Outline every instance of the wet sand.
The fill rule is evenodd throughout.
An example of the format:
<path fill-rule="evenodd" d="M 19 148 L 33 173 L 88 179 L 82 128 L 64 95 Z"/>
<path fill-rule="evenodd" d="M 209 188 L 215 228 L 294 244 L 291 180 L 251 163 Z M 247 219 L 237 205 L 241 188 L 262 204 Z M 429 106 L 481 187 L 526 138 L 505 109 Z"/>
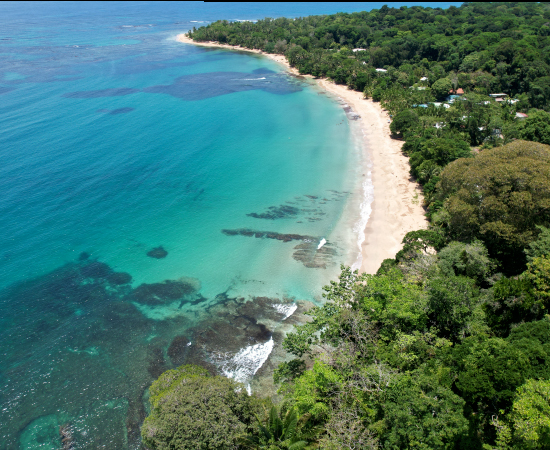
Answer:
<path fill-rule="evenodd" d="M 360 272 L 375 273 L 384 259 L 393 258 L 402 246 L 401 241 L 407 232 L 427 227 L 428 223 L 424 214 L 422 188 L 410 177 L 408 159 L 400 150 L 404 142 L 391 138 L 389 114 L 378 103 L 364 99 L 362 93 L 350 90 L 345 85 L 337 85 L 326 79 L 316 79 L 318 85 L 333 95 L 339 97 L 346 103 L 361 117 L 358 122 L 362 128 L 364 160 L 372 162 L 371 174 L 374 191 L 374 200 L 371 205 L 372 210 L 364 232 L 365 238 L 361 247 L 362 261 Z M 184 34 L 180 34 L 175 38 L 178 42 L 196 45 L 244 51 L 261 54 L 283 65 L 291 74 L 298 75 L 298 71 L 291 67 L 284 56 L 264 53 L 260 50 L 254 50 L 213 42 L 196 43 Z"/>

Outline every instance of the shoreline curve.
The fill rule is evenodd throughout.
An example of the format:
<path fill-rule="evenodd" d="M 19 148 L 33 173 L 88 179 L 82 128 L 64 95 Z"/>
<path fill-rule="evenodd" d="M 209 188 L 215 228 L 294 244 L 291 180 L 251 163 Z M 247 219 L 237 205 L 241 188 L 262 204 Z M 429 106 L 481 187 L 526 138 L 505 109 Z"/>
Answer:
<path fill-rule="evenodd" d="M 371 161 L 371 176 L 373 187 L 373 199 L 369 206 L 371 211 L 363 231 L 364 237 L 360 251 L 360 265 L 354 266 L 362 273 L 375 274 L 384 259 L 393 258 L 402 247 L 401 241 L 407 232 L 428 227 L 428 222 L 424 213 L 422 188 L 410 177 L 408 159 L 401 151 L 403 141 L 392 139 L 389 128 L 390 120 L 389 115 L 381 106 L 370 99 L 364 99 L 361 92 L 350 90 L 345 85 L 337 85 L 325 78 L 316 79 L 310 75 L 302 75 L 314 80 L 323 89 L 347 103 L 360 117 L 359 121 L 362 132 L 364 158 Z M 287 71 L 294 75 L 300 75 L 297 69 L 290 66 L 285 56 L 266 53 L 260 50 L 256 50 L 214 42 L 195 42 L 184 33 L 176 35 L 176 41 L 186 44 L 243 51 L 263 55 L 284 66 Z"/>

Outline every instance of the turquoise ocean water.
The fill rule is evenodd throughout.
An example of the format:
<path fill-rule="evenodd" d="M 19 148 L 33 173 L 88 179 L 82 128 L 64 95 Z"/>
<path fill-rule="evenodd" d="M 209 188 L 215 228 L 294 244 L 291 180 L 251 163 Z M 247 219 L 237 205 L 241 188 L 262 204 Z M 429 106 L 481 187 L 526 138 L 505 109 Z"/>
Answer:
<path fill-rule="evenodd" d="M 273 329 L 293 311 L 296 300 L 321 301 L 321 286 L 337 275 L 340 263 L 352 264 L 357 257 L 357 237 L 353 229 L 360 219 L 362 157 L 354 136 L 356 130 L 341 105 L 304 80 L 288 76 L 280 66 L 267 58 L 240 52 L 206 49 L 175 42 L 175 35 L 214 19 L 251 20 L 268 16 L 293 16 L 365 9 L 361 4 L 228 5 L 120 3 L 3 3 L 0 12 L 0 252 L 0 449 L 59 449 L 62 436 L 69 437 L 74 448 L 139 448 L 139 426 L 145 415 L 147 387 L 162 371 L 186 362 L 199 362 L 248 383 L 273 346 Z"/>

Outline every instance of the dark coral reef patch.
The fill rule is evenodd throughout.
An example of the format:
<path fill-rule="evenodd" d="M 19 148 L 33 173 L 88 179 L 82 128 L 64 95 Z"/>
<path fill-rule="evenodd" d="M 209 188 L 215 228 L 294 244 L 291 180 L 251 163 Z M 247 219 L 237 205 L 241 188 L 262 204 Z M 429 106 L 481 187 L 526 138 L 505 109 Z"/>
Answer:
<path fill-rule="evenodd" d="M 318 241 L 318 238 L 306 235 L 294 234 L 289 234 L 273 232 L 265 231 L 258 231 L 252 230 L 245 228 L 235 229 L 231 230 L 227 229 L 223 229 L 222 233 L 228 236 L 235 236 L 239 235 L 249 237 L 263 238 L 270 239 L 278 240 L 284 242 L 290 242 L 294 240 L 311 241 Z"/>
<path fill-rule="evenodd" d="M 172 362 L 176 367 L 185 363 L 186 358 L 191 342 L 186 337 L 182 335 L 177 335 L 171 342 L 168 348 L 167 353 Z"/>
<path fill-rule="evenodd" d="M 152 258 L 161 259 L 165 258 L 168 254 L 168 252 L 161 246 L 154 248 L 148 252 L 147 251 L 147 256 L 151 257 Z"/>
<path fill-rule="evenodd" d="M 250 213 L 246 215 L 254 218 L 273 220 L 278 219 L 295 218 L 299 213 L 300 209 L 292 206 L 286 205 L 281 205 L 279 206 L 272 206 L 268 208 L 268 211 L 259 214 L 257 213 Z"/>
<path fill-rule="evenodd" d="M 328 242 L 319 249 L 317 243 L 305 242 L 294 247 L 293 258 L 301 263 L 308 268 L 319 268 L 324 269 L 333 263 L 333 259 L 337 254 L 337 252 L 333 245 Z"/>
<path fill-rule="evenodd" d="M 178 281 L 167 280 L 161 283 L 142 284 L 133 290 L 130 295 L 130 299 L 139 303 L 154 306 L 177 300 L 195 293 L 196 292 L 195 287 L 190 283 Z"/>

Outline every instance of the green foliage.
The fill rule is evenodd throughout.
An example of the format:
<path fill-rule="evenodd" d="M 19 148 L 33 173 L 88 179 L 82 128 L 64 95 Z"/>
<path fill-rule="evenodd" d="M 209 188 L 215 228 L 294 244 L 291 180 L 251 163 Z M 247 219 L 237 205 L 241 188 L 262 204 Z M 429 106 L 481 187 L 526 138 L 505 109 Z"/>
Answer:
<path fill-rule="evenodd" d="M 292 381 L 303 374 L 306 368 L 306 365 L 304 361 L 300 359 L 293 359 L 293 360 L 279 364 L 278 368 L 274 372 L 273 378 L 275 383 L 279 383 L 283 382 L 287 383 Z"/>
<path fill-rule="evenodd" d="M 400 333 L 391 344 L 387 357 L 391 361 L 393 365 L 403 370 L 412 370 L 418 368 L 435 357 L 441 350 L 453 345 L 448 339 L 437 337 L 437 328 L 432 328 L 432 330 L 423 332 L 415 330 L 412 334 Z"/>
<path fill-rule="evenodd" d="M 388 258 L 388 259 L 383 260 L 377 272 L 377 275 L 381 275 L 386 273 L 394 267 L 395 267 L 397 263 L 395 259 Z"/>
<path fill-rule="evenodd" d="M 475 283 L 491 274 L 492 265 L 483 246 L 478 242 L 469 244 L 455 242 L 440 250 L 438 255 L 419 253 L 405 263 L 393 265 L 378 275 L 361 277 L 344 268 L 339 282 L 325 288 L 332 301 L 329 315 L 320 307 L 311 314 L 319 336 L 312 354 L 319 354 L 312 368 L 286 382 L 286 401 L 302 414 L 310 413 L 314 425 L 323 425 L 326 433 L 319 441 L 326 448 L 413 448 L 478 448 L 504 443 L 507 423 L 495 418 L 511 410 L 516 391 L 528 379 L 550 379 L 550 318 L 519 323 L 513 313 L 493 313 L 492 317 L 505 317 L 495 326 L 488 313 L 488 320 L 495 330 L 501 327 L 506 338 L 489 336 L 480 302 L 487 295 L 504 298 L 517 289 L 532 296 L 527 311 L 544 295 L 533 293 L 533 281 L 523 275 L 517 279 L 503 278 L 481 297 Z M 410 277 L 412 267 L 426 259 L 434 261 L 426 277 Z M 539 264 L 529 267 L 529 273 L 546 281 L 546 273 Z M 419 235 L 413 234 L 406 240 L 410 243 L 419 242 Z M 519 321 L 536 318 L 524 314 Z M 546 259 L 534 258 L 539 262 L 545 267 Z"/>
<path fill-rule="evenodd" d="M 441 386 L 436 378 L 417 372 L 410 374 L 400 375 L 390 386 L 386 392 L 386 399 L 382 406 L 380 422 L 374 424 L 373 428 L 378 431 L 383 448 L 392 449 L 420 449 L 424 450 L 441 449 L 454 449 L 461 435 L 467 431 L 468 424 L 463 414 L 464 401 L 447 387 Z"/>
<path fill-rule="evenodd" d="M 530 281 L 533 287 L 533 294 L 535 298 L 535 302 L 533 306 L 537 311 L 541 315 L 547 314 L 550 310 L 550 256 L 534 257 L 528 265 L 528 268 L 524 275 L 527 280 Z"/>
<path fill-rule="evenodd" d="M 499 431 L 499 439 L 501 443 L 501 447 L 507 448 L 526 449 L 542 449 L 550 447 L 550 382 L 545 380 L 534 380 L 530 379 L 523 385 L 518 388 L 516 397 L 513 404 L 511 413 L 507 417 L 509 424 L 501 424 Z"/>
<path fill-rule="evenodd" d="M 433 176 L 438 176 L 444 166 L 457 159 L 471 156 L 471 152 L 467 143 L 463 140 L 443 138 L 434 138 L 422 142 L 419 149 L 412 154 L 410 159 L 411 173 L 414 176 L 423 184 L 427 183 Z"/>
<path fill-rule="evenodd" d="M 426 297 L 421 287 L 407 282 L 399 268 L 393 268 L 383 275 L 371 277 L 367 280 L 362 305 L 362 309 L 370 320 L 375 322 L 380 329 L 380 333 L 386 336 L 393 336 L 398 332 L 411 332 L 417 329 L 424 329 L 427 323 L 426 308 Z"/>
<path fill-rule="evenodd" d="M 543 76 L 538 78 L 531 83 L 529 87 L 529 98 L 530 102 L 534 107 L 542 109 L 547 109 L 550 98 L 550 76 Z"/>
<path fill-rule="evenodd" d="M 316 360 L 311 370 L 306 371 L 302 376 L 294 382 L 292 398 L 295 406 L 300 414 L 304 414 L 309 413 L 315 422 L 321 421 L 329 416 L 330 412 L 330 400 L 331 394 L 339 388 L 342 382 L 341 375 L 325 363 Z"/>
<path fill-rule="evenodd" d="M 464 337 L 466 332 L 466 326 L 472 315 L 476 304 L 478 301 L 478 291 L 475 286 L 475 281 L 467 277 L 450 275 L 444 277 L 440 276 L 430 279 L 427 284 L 428 300 L 428 316 L 431 324 L 439 329 L 442 336 L 452 340 L 456 341 Z"/>
<path fill-rule="evenodd" d="M 513 325 L 526 320 L 532 320 L 536 318 L 531 309 L 534 302 L 531 283 L 526 279 L 522 277 L 520 278 L 503 278 L 495 283 L 492 290 L 492 297 L 484 306 L 487 323 L 497 335 L 504 337 L 508 335 Z"/>
<path fill-rule="evenodd" d="M 484 340 L 479 337 L 468 338 L 453 351 L 453 360 L 456 365 L 457 380 L 456 387 L 469 406 L 475 411 L 484 412 L 488 414 L 497 414 L 499 410 L 506 410 L 511 406 L 515 391 L 527 378 L 550 379 L 550 322 L 547 318 L 540 321 L 524 323 L 513 329 L 508 339 L 492 338 Z"/>
<path fill-rule="evenodd" d="M 441 78 L 433 83 L 431 87 L 433 93 L 437 99 L 441 99 L 449 95 L 453 87 L 451 80 L 448 78 Z"/>
<path fill-rule="evenodd" d="M 477 238 L 483 241 L 493 257 L 498 257 L 506 271 L 512 272 L 522 268 L 525 260 L 523 250 L 538 235 L 536 225 L 544 225 L 550 222 L 550 147 L 542 144 L 517 141 L 502 147 L 484 151 L 474 158 L 461 159 L 449 164 L 441 174 L 438 197 L 445 200 L 445 208 L 449 215 L 448 233 L 456 239 L 468 241 Z"/>
<path fill-rule="evenodd" d="M 416 112 L 412 110 L 408 109 L 399 112 L 393 119 L 390 125 L 390 129 L 393 134 L 397 134 L 400 133 L 404 134 L 413 131 L 419 124 L 419 118 Z"/>
<path fill-rule="evenodd" d="M 492 298 L 484 305 L 487 317 L 487 322 L 494 332 L 506 337 L 515 324 L 542 319 L 550 311 L 550 259 L 543 256 L 533 258 L 528 265 L 528 269 L 519 277 L 515 279 L 504 278 L 495 283 L 492 292 Z"/>
<path fill-rule="evenodd" d="M 550 11 L 545 3 L 465 3 L 458 8 L 410 7 L 392 8 L 387 6 L 367 12 L 288 19 L 263 19 L 256 23 L 219 21 L 190 33 L 195 40 L 211 40 L 284 54 L 294 68 L 317 77 L 327 77 L 381 103 L 393 117 L 391 131 L 404 137 L 403 152 L 410 157 L 411 174 L 423 185 L 425 203 L 434 228 L 408 233 L 396 258 L 385 260 L 376 275 L 360 275 L 343 266 L 339 280 L 324 288 L 325 305 L 310 310 L 311 320 L 286 336 L 282 347 L 299 358 L 307 355 L 315 361 L 312 369 L 305 371 L 305 362 L 298 358 L 281 365 L 274 375 L 297 414 L 312 414 L 307 426 L 322 426 L 325 434 L 316 441 L 324 448 L 475 448 L 548 448 L 548 380 L 550 376 L 550 322 L 547 315 L 550 307 L 550 206 L 550 146 L 550 76 Z M 281 434 L 291 409 L 263 421 L 265 448 L 284 448 Z M 172 373 L 153 397 L 160 407 L 164 392 L 171 392 L 180 376 Z M 460 87 L 467 93 L 444 106 L 432 103 Z M 505 92 L 517 102 L 495 102 L 488 93 Z M 527 120 L 516 120 L 517 111 L 529 112 Z M 482 148 L 474 157 L 470 147 Z"/>
<path fill-rule="evenodd" d="M 403 249 L 396 254 L 396 259 L 399 260 L 412 258 L 422 252 L 426 252 L 431 249 L 438 250 L 444 246 L 445 242 L 445 238 L 439 233 L 433 230 L 416 230 L 407 233 L 401 242 L 404 244 Z"/>
<path fill-rule="evenodd" d="M 546 379 L 550 379 L 550 317 L 547 316 L 541 320 L 534 321 L 523 323 L 513 329 L 507 339 L 509 343 L 529 358 L 529 366 L 524 375 L 527 378 Z"/>
<path fill-rule="evenodd" d="M 255 449 L 278 450 L 278 449 L 295 450 L 301 450 L 307 446 L 310 436 L 301 434 L 302 429 L 309 419 L 309 415 L 298 416 L 294 408 L 290 408 L 285 413 L 278 411 L 276 406 L 272 406 L 269 412 L 263 421 L 257 418 L 258 433 L 250 435 L 242 441 L 247 448 Z"/>
<path fill-rule="evenodd" d="M 536 257 L 546 256 L 550 255 L 550 229 L 542 226 L 537 226 L 539 233 L 537 239 L 528 244 L 527 248 L 524 251 L 526 255 L 528 263 L 530 262 Z"/>
<path fill-rule="evenodd" d="M 179 384 L 184 383 L 188 380 L 204 378 L 209 376 L 208 371 L 202 367 L 191 365 L 185 365 L 175 369 L 166 371 L 152 384 L 149 390 L 150 395 L 149 400 L 153 408 L 158 407 L 161 399 L 176 388 Z"/>
<path fill-rule="evenodd" d="M 288 352 L 300 358 L 305 354 L 309 353 L 313 344 L 317 342 L 317 337 L 315 334 L 318 330 L 317 323 L 308 323 L 296 327 L 294 332 L 288 334 L 283 342 L 283 348 Z"/>
<path fill-rule="evenodd" d="M 529 366 L 529 360 L 523 353 L 503 339 L 495 338 L 484 340 L 477 338 L 468 338 L 461 345 L 457 346 L 453 353 L 453 359 L 457 365 L 457 379 L 455 385 L 462 397 L 474 411 L 486 413 L 509 407 L 516 388 L 522 384 L 525 378 L 525 374 Z"/>
<path fill-rule="evenodd" d="M 187 449 L 238 449 L 238 440 L 243 436 L 252 420 L 255 411 L 254 402 L 247 394 L 244 386 L 224 377 L 217 376 L 212 377 L 202 368 L 187 365 L 165 372 L 153 384 L 150 389 L 151 412 L 143 424 L 141 433 L 144 444 L 152 450 Z"/>
<path fill-rule="evenodd" d="M 520 123 L 518 127 L 518 137 L 525 140 L 538 142 L 550 145 L 550 114 L 544 111 L 533 111 L 529 113 L 529 117 Z M 550 96 L 548 100 L 550 102 Z"/>
<path fill-rule="evenodd" d="M 446 275 L 462 275 L 474 279 L 479 283 L 483 282 L 491 273 L 494 268 L 494 264 L 488 256 L 488 252 L 483 243 L 475 240 L 472 244 L 468 244 L 454 241 L 450 243 L 438 252 L 439 261 L 438 264 L 442 272 Z"/>
<path fill-rule="evenodd" d="M 480 5 L 467 3 L 458 8 L 443 9 L 430 7 L 390 8 L 348 14 L 344 13 L 291 19 L 283 18 L 259 20 L 255 23 L 219 21 L 193 31 L 189 36 L 198 41 L 212 40 L 270 52 L 284 53 L 290 63 L 302 73 L 328 77 L 355 90 L 364 91 L 376 100 L 408 103 L 402 110 L 417 104 L 448 96 L 449 90 L 460 87 L 472 92 L 487 94 L 494 91 L 525 95 L 527 105 L 548 110 L 550 103 L 550 69 L 548 55 L 549 41 L 547 21 L 543 16 L 548 10 L 543 4 L 529 3 L 522 12 L 496 4 L 487 3 Z M 382 67 L 391 69 L 382 77 L 373 70 Z M 405 95 L 403 87 L 427 87 L 431 85 L 429 90 L 408 89 Z M 366 48 L 365 52 L 350 52 L 351 48 Z M 427 76 L 430 81 L 419 83 L 421 76 Z"/>

